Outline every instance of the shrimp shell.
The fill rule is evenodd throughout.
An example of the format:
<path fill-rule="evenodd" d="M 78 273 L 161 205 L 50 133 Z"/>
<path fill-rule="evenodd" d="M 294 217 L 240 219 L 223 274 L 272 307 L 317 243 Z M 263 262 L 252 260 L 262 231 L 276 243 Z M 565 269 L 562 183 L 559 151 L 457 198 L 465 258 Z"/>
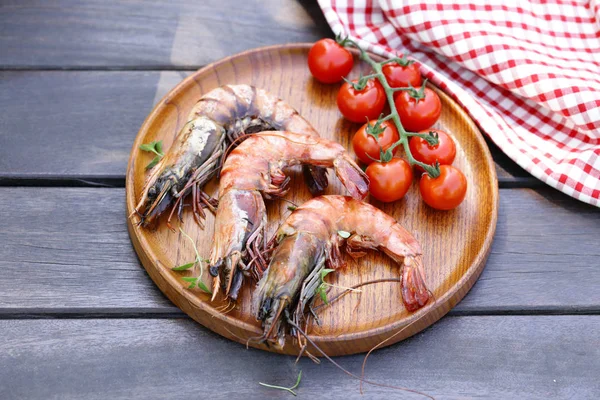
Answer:
<path fill-rule="evenodd" d="M 413 312 L 427 304 L 431 295 L 425 284 L 421 247 L 417 240 L 393 218 L 368 203 L 345 196 L 322 196 L 310 200 L 295 210 L 286 220 L 276 233 L 276 247 L 269 264 L 253 295 L 253 312 L 264 328 L 263 339 L 278 346 L 283 346 L 285 339 L 285 315 L 292 313 L 294 322 L 299 325 L 302 320 L 306 308 L 314 297 L 315 291 L 320 283 L 319 273 L 324 267 L 337 268 L 344 264 L 340 257 L 339 249 L 345 244 L 347 252 L 356 255 L 369 249 L 383 251 L 400 265 L 402 300 L 407 310 Z M 340 230 L 347 232 L 351 235 L 345 240 L 339 235 Z"/>
<path fill-rule="evenodd" d="M 282 196 L 287 192 L 289 179 L 284 172 L 287 167 L 298 165 L 310 165 L 318 167 L 333 167 L 339 179 L 353 197 L 364 198 L 368 191 L 368 178 L 341 145 L 324 138 L 316 138 L 290 132 L 261 132 L 253 135 L 240 144 L 228 157 L 222 170 L 219 188 L 219 206 L 216 214 L 214 239 L 210 259 L 210 271 L 213 276 L 213 294 L 216 295 L 222 282 L 225 294 L 232 299 L 236 299 L 242 280 L 242 274 L 259 277 L 267 266 L 262 255 L 266 245 L 264 241 L 267 218 L 263 197 L 274 198 Z"/>
<path fill-rule="evenodd" d="M 276 131 L 285 130 L 313 137 L 319 137 L 317 131 L 288 104 L 264 90 L 247 85 L 226 85 L 212 90 L 201 97 L 189 114 L 188 121 L 179 132 L 173 144 L 149 175 L 142 191 L 142 195 L 131 217 L 137 216 L 141 226 L 151 226 L 161 214 L 172 206 L 172 211 L 167 221 L 168 225 L 176 208 L 181 214 L 184 198 L 192 193 L 194 218 L 202 228 L 203 208 L 214 210 L 217 203 L 202 191 L 204 185 L 220 171 L 228 147 L 235 147 L 245 135 L 261 131 L 270 130 Z M 327 178 L 324 169 L 317 166 L 307 166 L 303 171 L 312 194 L 320 194 L 327 186 Z"/>

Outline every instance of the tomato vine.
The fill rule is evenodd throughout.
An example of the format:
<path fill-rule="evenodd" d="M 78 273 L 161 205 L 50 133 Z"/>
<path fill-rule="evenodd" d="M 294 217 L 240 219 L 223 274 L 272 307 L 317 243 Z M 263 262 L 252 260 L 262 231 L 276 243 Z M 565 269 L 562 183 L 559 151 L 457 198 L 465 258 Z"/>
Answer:
<path fill-rule="evenodd" d="M 359 56 L 360 60 L 364 61 L 370 65 L 374 72 L 365 76 L 360 76 L 356 83 L 345 80 L 357 90 L 360 90 L 365 87 L 369 79 L 377 79 L 384 89 L 388 104 L 390 108 L 390 113 L 386 116 L 382 116 L 378 119 L 378 123 L 390 120 L 394 123 L 399 134 L 399 139 L 384 151 L 382 149 L 381 160 L 383 161 L 392 159 L 393 153 L 397 147 L 402 146 L 410 165 L 417 165 L 424 169 L 430 177 L 437 178 L 440 174 L 439 164 L 432 165 L 421 162 L 415 159 L 412 154 L 409 145 L 409 138 L 413 136 L 421 137 L 434 146 L 438 144 L 437 137 L 424 133 L 410 132 L 405 129 L 401 122 L 394 100 L 394 92 L 407 91 L 417 102 L 423 99 L 427 80 L 426 78 L 419 90 L 411 86 L 405 87 L 392 88 L 389 84 L 382 70 L 383 65 L 394 62 L 401 64 L 406 62 L 406 58 L 393 58 L 379 62 L 374 61 L 365 50 L 354 41 L 348 37 L 342 38 L 339 34 L 336 38 L 337 43 L 344 47 L 352 46 L 360 52 Z"/>

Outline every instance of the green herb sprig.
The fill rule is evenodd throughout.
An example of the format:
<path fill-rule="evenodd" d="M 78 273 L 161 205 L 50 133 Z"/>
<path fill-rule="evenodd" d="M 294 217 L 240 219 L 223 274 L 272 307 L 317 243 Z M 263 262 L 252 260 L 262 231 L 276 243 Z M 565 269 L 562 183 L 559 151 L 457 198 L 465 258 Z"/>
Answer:
<path fill-rule="evenodd" d="M 287 391 L 291 393 L 292 395 L 297 396 L 297 393 L 293 390 L 295 389 L 299 386 L 301 379 L 302 375 L 302 371 L 300 370 L 295 384 L 289 388 L 275 385 L 267 384 L 259 381 L 259 385 L 270 388 L 275 389 Z"/>
<path fill-rule="evenodd" d="M 155 166 L 161 159 L 164 155 L 162 144 L 162 140 L 158 141 L 153 141 L 149 143 L 143 144 L 139 146 L 141 150 L 154 153 L 156 155 L 152 160 L 146 167 L 147 170 Z"/>
<path fill-rule="evenodd" d="M 348 288 L 341 286 L 335 285 L 325 282 L 325 277 L 330 273 L 335 271 L 335 269 L 329 269 L 325 268 L 320 271 L 320 283 L 315 290 L 315 295 L 318 295 L 320 297 L 324 304 L 329 304 L 327 296 L 327 287 L 334 287 L 344 289 L 350 291 L 357 292 L 361 292 L 361 289 L 352 288 Z M 338 230 L 337 233 L 340 237 L 344 239 L 348 239 L 352 235 L 350 232 L 342 230 Z"/>
<path fill-rule="evenodd" d="M 315 294 L 319 295 L 324 304 L 328 304 L 327 292 L 327 287 L 332 285 L 324 281 L 325 276 L 334 271 L 336 270 L 332 269 L 322 269 L 320 272 L 320 279 L 321 283 L 320 284 L 315 291 Z"/>
<path fill-rule="evenodd" d="M 202 281 L 203 271 L 204 273 L 203 263 L 208 262 L 209 261 L 201 257 L 194 241 L 180 226 L 180 232 L 191 242 L 195 252 L 196 256 L 195 260 L 191 262 L 178 266 L 172 268 L 173 271 L 183 271 L 188 270 L 198 265 L 200 269 L 200 274 L 196 277 L 183 277 L 182 280 L 190 283 L 187 289 L 192 289 L 196 287 L 209 294 L 212 294 L 212 292 L 206 284 Z"/>

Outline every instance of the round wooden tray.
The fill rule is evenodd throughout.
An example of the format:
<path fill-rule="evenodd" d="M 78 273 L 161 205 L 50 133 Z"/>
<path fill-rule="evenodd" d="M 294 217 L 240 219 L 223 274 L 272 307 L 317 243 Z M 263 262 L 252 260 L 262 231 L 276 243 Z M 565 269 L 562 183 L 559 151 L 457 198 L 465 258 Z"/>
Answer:
<path fill-rule="evenodd" d="M 464 172 L 469 183 L 466 199 L 457 209 L 447 212 L 432 210 L 421 201 L 416 181 L 404 199 L 390 204 L 384 204 L 373 199 L 366 200 L 393 216 L 419 240 L 423 248 L 426 283 L 437 299 L 415 313 L 407 312 L 402 303 L 398 283 L 383 283 L 364 286 L 359 294 L 352 293 L 319 311 L 320 325 L 312 324 L 308 334 L 328 355 L 340 355 L 364 352 L 404 328 L 402 332 L 385 344 L 391 344 L 417 333 L 438 320 L 463 298 L 481 273 L 491 246 L 497 219 L 498 193 L 496 173 L 490 153 L 477 127 L 460 107 L 444 93 L 436 89 L 442 100 L 443 112 L 435 127 L 453 134 L 457 147 L 457 156 L 454 164 Z M 340 85 L 324 85 L 311 78 L 307 65 L 308 44 L 295 44 L 256 49 L 223 59 L 194 73 L 176 86 L 155 107 L 143 124 L 134 143 L 129 162 L 126 183 L 127 213 L 131 213 L 140 195 L 146 176 L 145 167 L 153 156 L 138 149 L 140 144 L 163 139 L 164 148 L 168 149 L 195 102 L 207 91 L 225 84 L 245 83 L 265 89 L 279 96 L 299 111 L 323 136 L 337 141 L 351 150 L 350 139 L 359 126 L 342 118 L 336 106 L 336 96 Z M 162 223 L 157 230 L 142 229 L 128 220 L 129 233 L 137 254 L 151 278 L 168 298 L 191 317 L 206 327 L 228 338 L 245 344 L 248 338 L 260 335 L 260 327 L 250 312 L 250 301 L 253 285 L 247 283 L 242 290 L 238 304 L 227 307 L 227 302 L 220 298 L 211 303 L 209 297 L 198 289 L 189 289 L 182 277 L 195 275 L 198 271 L 174 272 L 171 267 L 194 261 L 194 250 L 190 243 L 179 231 L 173 233 Z M 398 277 L 398 269 L 384 254 L 373 252 L 355 261 L 348 257 L 348 266 L 343 270 L 328 276 L 328 282 L 346 287 L 371 280 Z M 205 257 L 209 255 L 213 234 L 214 217 L 209 213 L 205 231 L 198 228 L 190 212 L 184 212 L 183 228 L 196 242 L 200 254 Z M 300 205 L 311 197 L 298 170 L 292 169 L 291 189 L 286 198 Z M 287 202 L 281 200 L 267 202 L 270 234 L 289 213 Z M 330 174 L 330 185 L 326 194 L 346 194 L 334 175 Z M 357 76 L 359 72 L 368 73 L 368 65 L 356 64 L 350 77 Z M 298 350 L 289 339 L 282 353 L 297 354 Z M 216 181 L 208 186 L 208 193 L 217 191 Z M 267 350 L 274 350 L 251 341 L 251 346 Z M 204 282 L 210 283 L 210 277 L 205 270 Z M 333 288 L 328 296 L 334 296 L 340 289 Z"/>

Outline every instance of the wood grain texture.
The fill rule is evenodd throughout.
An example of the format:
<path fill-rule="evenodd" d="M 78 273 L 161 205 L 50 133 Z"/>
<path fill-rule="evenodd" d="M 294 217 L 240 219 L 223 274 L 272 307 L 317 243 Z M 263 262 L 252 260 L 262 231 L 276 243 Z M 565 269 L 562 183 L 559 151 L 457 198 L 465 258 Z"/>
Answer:
<path fill-rule="evenodd" d="M 469 182 L 465 199 L 459 208 L 448 212 L 433 210 L 421 201 L 416 181 L 402 201 L 386 204 L 370 199 L 371 203 L 391 216 L 410 231 L 424 249 L 422 260 L 426 277 L 426 285 L 436 300 L 414 313 L 408 312 L 403 305 L 398 284 L 375 290 L 364 288 L 358 303 L 351 295 L 339 300 L 335 313 L 328 307 L 318 313 L 320 324 L 312 324 L 305 329 L 329 355 L 351 354 L 365 351 L 394 333 L 393 340 L 386 341 L 388 345 L 412 335 L 435 322 L 461 300 L 474 283 L 484 267 L 494 234 L 497 217 L 498 190 L 494 164 L 483 137 L 464 111 L 446 95 L 436 89 L 441 100 L 442 112 L 434 127 L 451 133 L 458 149 L 453 164 L 464 172 Z M 148 154 L 138 149 L 144 143 L 162 140 L 165 151 L 169 149 L 199 97 L 224 84 L 250 84 L 264 89 L 283 99 L 314 124 L 320 135 L 350 148 L 348 130 L 354 132 L 362 124 L 352 124 L 340 117 L 336 102 L 339 85 L 323 85 L 314 80 L 306 67 L 310 44 L 295 44 L 257 49 L 227 58 L 203 68 L 175 87 L 151 112 L 140 129 L 131 153 L 126 179 L 126 202 L 128 215 L 133 215 L 149 173 L 145 167 L 151 159 Z M 143 228 L 133 219 L 128 219 L 129 233 L 139 258 L 152 279 L 166 296 L 187 314 L 208 328 L 231 339 L 267 350 L 297 354 L 299 349 L 290 339 L 282 351 L 264 343 L 247 340 L 259 336 L 261 331 L 252 310 L 252 294 L 255 283 L 246 281 L 234 309 L 228 306 L 230 302 L 220 297 L 211 302 L 209 295 L 199 290 L 189 290 L 181 277 L 202 275 L 210 288 L 210 279 L 207 268 L 182 273 L 170 270 L 175 266 L 188 263 L 195 258 L 193 248 L 181 232 L 169 229 L 163 219 L 155 230 Z M 340 274 L 332 274 L 331 284 L 346 287 L 374 280 L 399 277 L 397 264 L 380 252 L 373 252 L 350 265 Z M 183 222 L 187 234 L 193 238 L 200 254 L 210 254 L 214 239 L 214 219 L 212 215 L 206 219 L 206 229 L 200 229 L 189 213 L 184 213 Z M 287 201 L 269 201 L 267 205 L 267 238 L 271 237 L 289 212 Z M 286 199 L 296 204 L 302 204 L 312 197 L 296 167 L 287 174 L 292 178 Z M 341 183 L 330 174 L 330 186 L 324 194 L 347 194 Z M 357 63 L 349 77 L 370 73 L 370 67 L 365 63 Z M 216 195 L 216 179 L 214 187 L 206 189 L 208 193 Z"/>
<path fill-rule="evenodd" d="M 0 218 L 3 222 L 0 238 L 0 315 L 7 317 L 18 315 L 117 315 L 121 313 L 140 315 L 183 315 L 158 290 L 138 262 L 127 234 L 124 205 L 125 199 L 124 189 L 68 188 L 0 188 Z M 486 267 L 473 289 L 453 311 L 460 313 L 533 312 L 600 312 L 600 270 L 597 266 L 600 255 L 596 238 L 600 236 L 600 212 L 595 208 L 576 201 L 554 190 L 500 189 L 499 217 L 495 238 Z"/>
<path fill-rule="evenodd" d="M 4 112 L 0 115 L 0 140 L 3 144 L 0 148 L 0 185 L 36 185 L 40 186 L 57 185 L 107 185 L 124 187 L 126 164 L 131 145 L 141 124 L 154 105 L 192 71 L 117 71 L 113 72 L 95 71 L 32 71 L 10 72 L 0 72 L 0 106 Z M 542 184 L 521 169 L 488 140 L 488 144 L 496 163 L 496 170 L 501 187 L 528 187 Z"/>
<path fill-rule="evenodd" d="M 126 67 L 165 68 L 180 67 L 197 68 L 231 54 L 259 46 L 281 43 L 313 41 L 332 34 L 316 2 L 308 0 L 283 1 L 271 0 L 204 0 L 144 1 L 62 0 L 50 2 L 39 0 L 8 0 L 0 4 L 0 65 L 5 68 L 53 68 L 94 67 L 111 68 Z"/>
<path fill-rule="evenodd" d="M 295 366 L 293 357 L 268 354 L 228 341 L 188 320 L 90 320 L 0 321 L 0 365 L 10 367 L 0 369 L 0 399 L 179 399 L 200 398 L 291 399 L 291 394 L 259 386 L 258 381 L 287 386 L 292 384 L 301 369 L 303 374 L 298 391 L 298 399 L 376 399 L 387 398 L 420 399 L 424 397 L 366 385 L 364 397 L 359 394 L 358 383 L 325 361 L 319 366 L 304 358 Z M 368 361 L 366 375 L 369 379 L 423 391 L 439 400 L 461 398 L 594 399 L 600 391 L 598 376 L 600 369 L 600 316 L 492 316 L 488 317 L 447 317 L 416 337 L 373 353 Z M 359 375 L 363 355 L 337 358 L 338 363 Z"/>
<path fill-rule="evenodd" d="M 155 72 L 137 72 L 134 76 L 116 72 L 50 72 L 0 72 L 0 106 L 5 110 L 0 118 L 0 165 L 1 175 L 9 177 L 36 176 L 42 178 L 59 177 L 122 176 L 135 133 L 152 105 L 160 74 Z"/>

